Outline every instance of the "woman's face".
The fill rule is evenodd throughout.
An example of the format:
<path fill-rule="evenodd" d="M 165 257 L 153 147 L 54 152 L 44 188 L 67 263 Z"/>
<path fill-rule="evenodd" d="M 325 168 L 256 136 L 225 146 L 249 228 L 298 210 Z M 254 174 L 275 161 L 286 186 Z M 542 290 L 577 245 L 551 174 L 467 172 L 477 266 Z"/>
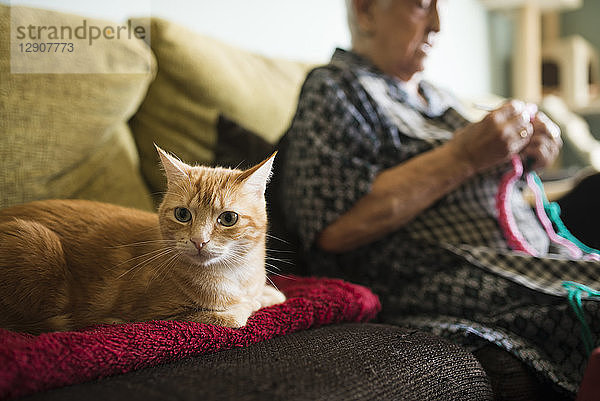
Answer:
<path fill-rule="evenodd" d="M 362 29 L 366 29 L 369 45 L 365 55 L 370 58 L 372 62 L 384 72 L 405 81 L 409 80 L 415 73 L 423 70 L 425 58 L 433 46 L 433 38 L 440 29 L 440 24 L 438 10 L 438 0 L 396 0 L 382 1 L 374 0 L 369 7 L 364 10 L 357 10 L 357 20 Z"/>

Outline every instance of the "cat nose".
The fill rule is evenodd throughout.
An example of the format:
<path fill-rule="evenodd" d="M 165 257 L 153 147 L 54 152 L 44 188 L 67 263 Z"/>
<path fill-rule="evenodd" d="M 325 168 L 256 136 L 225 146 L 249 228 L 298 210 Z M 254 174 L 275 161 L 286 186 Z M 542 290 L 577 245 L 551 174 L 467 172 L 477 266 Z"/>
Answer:
<path fill-rule="evenodd" d="M 198 239 L 190 239 L 190 241 L 194 244 L 198 251 L 200 251 L 210 240 L 203 241 Z"/>

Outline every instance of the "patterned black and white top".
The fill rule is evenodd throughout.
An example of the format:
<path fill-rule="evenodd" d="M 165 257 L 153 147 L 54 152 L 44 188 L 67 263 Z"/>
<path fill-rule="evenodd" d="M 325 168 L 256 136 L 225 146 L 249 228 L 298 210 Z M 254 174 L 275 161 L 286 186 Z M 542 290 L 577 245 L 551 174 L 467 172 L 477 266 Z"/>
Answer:
<path fill-rule="evenodd" d="M 576 391 L 587 359 L 580 337 L 579 326 L 561 286 L 562 280 L 572 280 L 600 289 L 600 265 L 596 262 L 570 260 L 552 246 L 534 214 L 523 199 L 519 187 L 510 197 L 517 224 L 526 238 L 545 257 L 533 257 L 509 250 L 498 223 L 494 200 L 501 176 L 510 168 L 509 164 L 476 176 L 441 199 L 401 229 L 371 244 L 343 254 L 328 254 L 315 247 L 315 236 L 368 193 L 376 174 L 448 141 L 455 130 L 467 124 L 457 101 L 447 93 L 426 82 L 421 82 L 419 89 L 427 104 L 411 97 L 400 81 L 383 74 L 368 61 L 353 53 L 337 49 L 329 64 L 311 71 L 303 86 L 296 114 L 289 130 L 280 143 L 277 192 L 287 228 L 298 236 L 311 274 L 341 276 L 370 286 L 382 297 L 383 316 L 387 321 L 431 331 L 473 347 L 492 342 L 510 351 L 560 388 L 572 394 Z M 594 333 L 600 333 L 600 303 L 590 298 L 583 303 Z"/>

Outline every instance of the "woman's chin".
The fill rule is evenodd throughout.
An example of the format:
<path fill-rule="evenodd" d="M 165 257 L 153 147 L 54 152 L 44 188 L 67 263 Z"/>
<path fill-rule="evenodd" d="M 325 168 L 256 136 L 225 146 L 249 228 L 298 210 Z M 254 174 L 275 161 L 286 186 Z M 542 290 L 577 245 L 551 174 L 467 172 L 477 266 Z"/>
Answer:
<path fill-rule="evenodd" d="M 423 71 L 424 68 L 422 64 L 421 65 L 413 67 L 409 69 L 403 69 L 398 71 L 394 74 L 396 78 L 401 79 L 399 80 L 407 82 L 409 81 L 417 74 Z"/>

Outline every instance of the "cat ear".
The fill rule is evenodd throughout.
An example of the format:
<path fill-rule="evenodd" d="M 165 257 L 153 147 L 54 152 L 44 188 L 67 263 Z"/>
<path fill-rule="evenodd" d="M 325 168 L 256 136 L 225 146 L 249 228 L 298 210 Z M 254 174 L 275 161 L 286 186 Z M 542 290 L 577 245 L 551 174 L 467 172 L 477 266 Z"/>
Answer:
<path fill-rule="evenodd" d="M 187 177 L 189 171 L 192 167 L 183 162 L 175 157 L 169 154 L 163 150 L 155 144 L 154 145 L 160 157 L 161 162 L 165 172 L 168 182 L 172 182 L 174 180 L 181 179 Z"/>
<path fill-rule="evenodd" d="M 263 196 L 265 192 L 267 184 L 272 174 L 272 167 L 277 151 L 275 151 L 271 156 L 260 163 L 243 172 L 240 177 L 240 181 L 244 182 L 245 186 L 255 192 L 260 196 Z"/>

